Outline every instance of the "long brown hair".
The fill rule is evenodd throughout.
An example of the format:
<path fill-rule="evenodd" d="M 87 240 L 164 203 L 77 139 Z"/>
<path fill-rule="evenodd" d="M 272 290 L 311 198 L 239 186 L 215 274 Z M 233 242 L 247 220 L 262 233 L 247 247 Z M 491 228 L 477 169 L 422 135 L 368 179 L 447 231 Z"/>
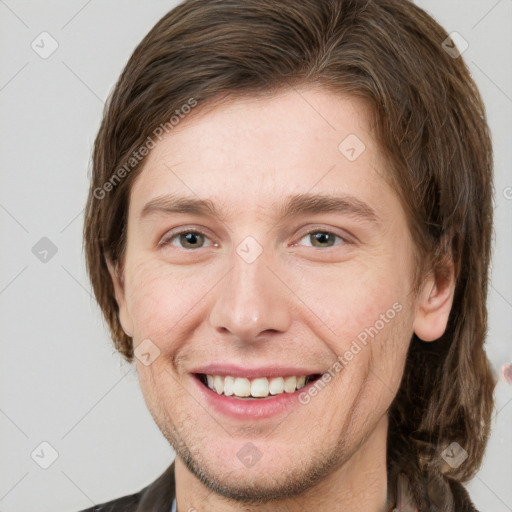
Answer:
<path fill-rule="evenodd" d="M 446 332 L 439 341 L 428 343 L 412 338 L 401 387 L 391 408 L 388 455 L 421 472 L 436 472 L 448 480 L 464 481 L 472 477 L 480 466 L 489 431 L 495 382 L 484 349 L 487 321 L 486 303 L 492 232 L 492 146 L 482 99 L 463 59 L 444 50 L 453 46 L 446 31 L 423 10 L 408 0 L 187 0 L 163 17 L 140 43 L 129 60 L 108 101 L 94 147 L 91 186 L 86 209 L 84 240 L 87 266 L 94 292 L 110 328 L 114 344 L 128 362 L 133 358 L 132 340 L 121 329 L 113 287 L 106 265 L 107 255 L 115 262 L 123 256 L 130 187 L 145 161 L 132 156 L 153 138 L 159 126 L 170 128 L 169 118 L 192 100 L 200 106 L 238 95 L 270 94 L 280 89 L 305 85 L 317 85 L 342 94 L 354 94 L 371 104 L 376 137 L 386 161 L 390 177 L 407 214 L 417 253 L 417 285 L 427 272 L 443 273 L 447 257 L 453 257 L 457 281 L 453 307 Z M 455 441 L 470 455 L 457 469 L 443 463 L 442 450 Z"/>

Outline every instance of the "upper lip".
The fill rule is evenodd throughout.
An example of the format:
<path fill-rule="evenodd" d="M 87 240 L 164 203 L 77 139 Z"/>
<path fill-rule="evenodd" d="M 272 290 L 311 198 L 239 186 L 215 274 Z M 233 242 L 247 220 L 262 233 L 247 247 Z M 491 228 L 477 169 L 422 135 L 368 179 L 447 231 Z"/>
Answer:
<path fill-rule="evenodd" d="M 270 377 L 305 376 L 321 374 L 322 370 L 313 370 L 302 367 L 267 365 L 245 367 L 232 364 L 220 363 L 210 363 L 206 365 L 194 368 L 190 373 L 200 374 L 240 377 L 253 378 Z"/>

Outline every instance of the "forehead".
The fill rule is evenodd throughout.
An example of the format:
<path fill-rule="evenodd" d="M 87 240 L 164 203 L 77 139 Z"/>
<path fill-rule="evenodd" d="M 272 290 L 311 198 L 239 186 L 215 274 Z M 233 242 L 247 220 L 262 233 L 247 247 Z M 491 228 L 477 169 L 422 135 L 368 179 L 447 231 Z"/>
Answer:
<path fill-rule="evenodd" d="M 249 206 L 263 211 L 271 204 L 276 204 L 285 196 L 309 192 L 322 193 L 335 193 L 346 188 L 370 198 L 372 191 L 368 186 L 373 182 L 374 193 L 382 193 L 384 166 L 377 144 L 369 124 L 370 113 L 368 105 L 362 99 L 333 93 L 320 88 L 286 90 L 274 96 L 262 98 L 237 98 L 218 104 L 213 108 L 198 109 L 183 120 L 152 149 L 145 161 L 143 170 L 133 184 L 131 206 L 139 215 L 147 201 L 167 193 L 178 193 L 213 199 L 238 212 L 247 210 Z"/>

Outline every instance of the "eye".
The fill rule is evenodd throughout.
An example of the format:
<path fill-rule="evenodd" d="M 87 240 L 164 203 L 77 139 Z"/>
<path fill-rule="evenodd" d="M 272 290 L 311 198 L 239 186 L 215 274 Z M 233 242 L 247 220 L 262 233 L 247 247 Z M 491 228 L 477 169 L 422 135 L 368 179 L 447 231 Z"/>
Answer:
<path fill-rule="evenodd" d="M 328 231 L 320 230 L 311 231 L 301 238 L 301 240 L 308 239 L 311 244 L 310 246 L 318 248 L 327 248 L 342 244 L 347 242 L 347 240 L 340 236 Z M 339 239 L 340 243 L 336 244 L 334 239 Z"/>
<path fill-rule="evenodd" d="M 208 236 L 200 231 L 188 229 L 177 233 L 171 233 L 164 237 L 158 246 L 172 245 L 187 250 L 199 249 L 210 246 L 216 246 L 212 243 L 206 246 L 206 242 L 210 240 Z M 304 245 L 318 248 L 328 248 L 348 243 L 348 240 L 341 236 L 329 231 L 323 230 L 313 230 L 303 236 L 300 241 L 306 239 L 310 243 Z M 337 239 L 340 242 L 336 243 Z"/>
<path fill-rule="evenodd" d="M 205 241 L 210 239 L 205 234 L 199 231 L 195 230 L 185 230 L 178 233 L 170 234 L 162 239 L 162 240 L 159 244 L 160 246 L 169 245 L 173 245 L 185 249 L 196 249 L 205 247 Z M 176 243 L 173 241 L 176 240 Z"/>

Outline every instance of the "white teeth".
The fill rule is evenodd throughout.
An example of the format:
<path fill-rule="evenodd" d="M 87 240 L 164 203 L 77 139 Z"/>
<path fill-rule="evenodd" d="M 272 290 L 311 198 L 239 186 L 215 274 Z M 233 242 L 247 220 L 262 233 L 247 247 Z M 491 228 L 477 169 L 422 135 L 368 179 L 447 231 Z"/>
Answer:
<path fill-rule="evenodd" d="M 234 389 L 234 384 L 235 380 L 234 378 L 230 376 L 226 376 L 224 380 L 224 395 L 229 396 L 233 395 Z"/>
<path fill-rule="evenodd" d="M 307 377 L 305 376 L 293 376 L 268 378 L 264 377 L 257 378 L 250 380 L 246 378 L 228 376 L 210 375 L 206 375 L 207 383 L 208 387 L 220 395 L 231 396 L 246 398 L 250 397 L 259 398 L 264 398 L 270 395 L 276 395 L 284 393 L 292 393 L 305 386 Z"/>
<path fill-rule="evenodd" d="M 267 378 L 257 378 L 251 381 L 251 396 L 256 397 L 264 397 L 268 396 L 269 392 L 269 384 Z"/>
<path fill-rule="evenodd" d="M 283 393 L 284 389 L 284 381 L 283 377 L 275 377 L 277 378 L 272 378 L 269 384 L 269 390 L 270 394 L 274 395 L 278 394 Z"/>
<path fill-rule="evenodd" d="M 296 378 L 295 376 L 291 376 L 284 379 L 284 391 L 288 393 L 292 393 L 295 392 L 296 388 Z"/>
<path fill-rule="evenodd" d="M 246 397 L 250 396 L 251 392 L 251 387 L 249 379 L 237 377 L 234 381 L 233 394 L 242 397 Z M 218 377 L 221 378 L 223 377 Z"/>
<path fill-rule="evenodd" d="M 218 394 L 222 394 L 222 393 L 224 389 L 224 380 L 222 377 L 218 376 L 214 376 L 214 387 Z"/>

